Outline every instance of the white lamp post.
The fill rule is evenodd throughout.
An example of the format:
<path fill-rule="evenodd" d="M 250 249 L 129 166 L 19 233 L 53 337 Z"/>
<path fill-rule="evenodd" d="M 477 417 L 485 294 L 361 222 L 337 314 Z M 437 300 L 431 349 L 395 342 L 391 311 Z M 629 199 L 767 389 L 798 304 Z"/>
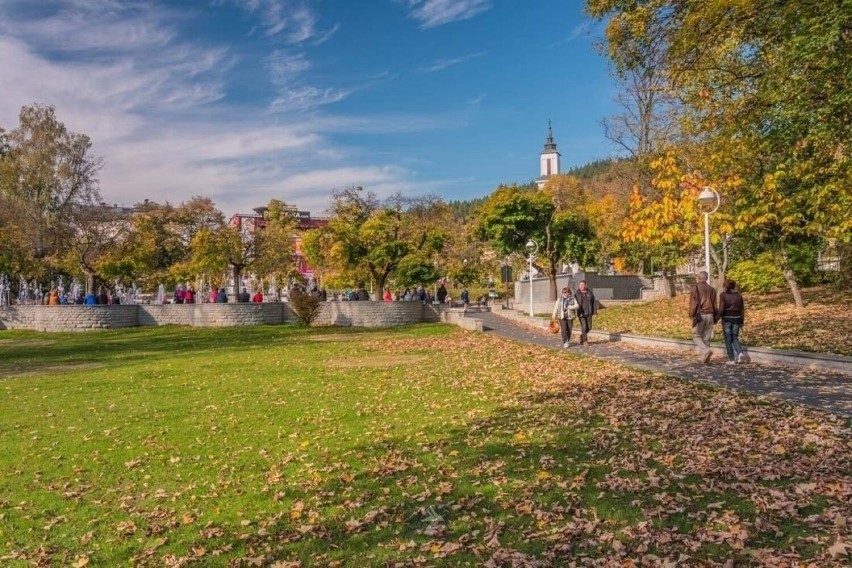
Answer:
<path fill-rule="evenodd" d="M 710 214 L 715 213 L 718 209 L 720 205 L 720 195 L 716 190 L 706 185 L 702 190 L 698 197 L 698 201 L 704 213 L 704 230 L 705 252 L 705 270 L 711 275 L 710 258 L 710 242 L 709 219 Z"/>
<path fill-rule="evenodd" d="M 533 309 L 533 268 L 532 264 L 535 257 L 538 247 L 537 243 L 531 239 L 526 243 L 526 247 L 529 257 L 529 283 L 530 307 L 529 314 L 532 318 L 534 314 Z"/>

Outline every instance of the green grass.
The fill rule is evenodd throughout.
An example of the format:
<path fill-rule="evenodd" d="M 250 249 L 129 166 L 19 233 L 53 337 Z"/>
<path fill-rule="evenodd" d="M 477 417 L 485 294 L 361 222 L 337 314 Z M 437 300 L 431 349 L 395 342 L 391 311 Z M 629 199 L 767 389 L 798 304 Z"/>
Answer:
<path fill-rule="evenodd" d="M 596 362 L 434 324 L 383 330 L 306 329 L 286 326 L 209 329 L 168 327 L 73 334 L 0 332 L 0 561 L 4 566 L 165 565 L 187 561 L 214 566 L 291 561 L 307 565 L 481 565 L 491 558 L 498 566 L 535 559 L 557 565 L 571 558 L 640 558 L 649 553 L 674 560 L 684 553 L 699 561 L 732 557 L 743 563 L 759 563 L 737 541 L 714 536 L 735 522 L 750 527 L 752 541 L 780 556 L 793 548 L 826 565 L 843 563 L 825 550 L 849 529 L 806 517 L 849 507 L 838 487 L 850 487 L 848 427 L 814 413 L 636 372 L 610 363 Z M 802 515 L 764 507 L 779 492 L 801 502 Z M 801 488 L 818 472 L 821 481 L 801 496 Z M 721 407 L 734 418 L 715 424 Z M 760 523 L 784 527 L 782 537 Z M 713 432 L 700 447 L 694 436 Z"/>

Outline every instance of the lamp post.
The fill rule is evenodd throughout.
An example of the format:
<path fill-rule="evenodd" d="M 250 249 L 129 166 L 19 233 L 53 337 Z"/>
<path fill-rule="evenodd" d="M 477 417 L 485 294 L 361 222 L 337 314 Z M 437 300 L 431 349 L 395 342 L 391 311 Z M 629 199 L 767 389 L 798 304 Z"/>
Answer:
<path fill-rule="evenodd" d="M 718 209 L 720 205 L 720 195 L 716 190 L 709 186 L 705 186 L 702 190 L 698 197 L 698 201 L 704 213 L 704 230 L 705 252 L 705 268 L 709 274 L 711 274 L 710 261 L 710 242 L 709 219 L 710 214 L 715 213 Z"/>
<path fill-rule="evenodd" d="M 533 268 L 532 264 L 535 257 L 538 247 L 537 243 L 531 239 L 526 243 L 526 247 L 529 258 L 529 270 L 528 274 L 529 282 L 530 307 L 529 314 L 530 318 L 534 316 L 533 307 L 533 279 L 532 272 Z"/>

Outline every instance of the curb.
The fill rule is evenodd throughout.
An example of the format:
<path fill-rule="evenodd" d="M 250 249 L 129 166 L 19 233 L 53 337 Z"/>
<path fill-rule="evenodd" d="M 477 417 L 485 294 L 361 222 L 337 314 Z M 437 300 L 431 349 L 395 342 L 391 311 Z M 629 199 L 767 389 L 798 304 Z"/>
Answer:
<path fill-rule="evenodd" d="M 834 372 L 852 376 L 852 357 L 839 355 L 783 350 L 760 347 L 749 347 L 743 346 L 748 361 L 755 362 L 781 364 Z M 590 330 L 590 336 L 612 342 L 622 342 L 641 346 L 656 347 L 695 352 L 696 348 L 695 343 L 688 341 L 635 335 L 623 333 Z M 504 314 L 499 310 L 493 310 L 492 313 L 506 319 L 519 322 L 546 331 L 548 320 L 542 318 L 525 316 L 515 313 L 514 315 Z M 710 346 L 716 356 L 727 357 L 724 345 L 714 343 Z"/>
<path fill-rule="evenodd" d="M 743 350 L 748 360 L 754 362 L 782 364 L 842 373 L 848 375 L 852 375 L 852 357 L 828 354 L 781 350 L 759 347 L 744 347 Z M 696 351 L 695 343 L 689 341 L 650 337 L 619 333 L 596 331 L 592 330 L 589 335 L 613 342 L 623 342 L 635 345 L 661 347 L 686 351 Z M 726 358 L 727 354 L 724 346 L 715 343 L 710 345 L 715 355 Z"/>

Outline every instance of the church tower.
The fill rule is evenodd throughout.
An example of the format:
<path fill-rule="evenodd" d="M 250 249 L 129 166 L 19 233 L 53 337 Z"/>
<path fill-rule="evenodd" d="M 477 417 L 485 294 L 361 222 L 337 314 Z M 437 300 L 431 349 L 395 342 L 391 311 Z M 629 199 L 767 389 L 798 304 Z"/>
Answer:
<path fill-rule="evenodd" d="M 548 119 L 548 135 L 545 143 L 544 148 L 540 154 L 540 176 L 535 180 L 539 189 L 542 189 L 552 175 L 558 175 L 560 172 L 560 155 L 556 148 L 556 144 L 553 139 L 551 123 Z"/>

